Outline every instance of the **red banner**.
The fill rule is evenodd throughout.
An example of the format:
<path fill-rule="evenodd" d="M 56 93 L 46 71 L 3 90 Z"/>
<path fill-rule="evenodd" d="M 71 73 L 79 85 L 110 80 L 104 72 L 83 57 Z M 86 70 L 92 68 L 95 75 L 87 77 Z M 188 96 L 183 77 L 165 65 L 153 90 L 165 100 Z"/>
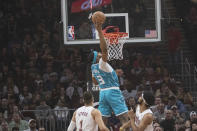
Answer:
<path fill-rule="evenodd" d="M 72 3 L 72 10 L 71 8 L 73 14 L 74 13 L 83 11 L 95 8 L 96 7 L 103 6 L 109 4 L 111 4 L 112 0 L 78 0 Z"/>

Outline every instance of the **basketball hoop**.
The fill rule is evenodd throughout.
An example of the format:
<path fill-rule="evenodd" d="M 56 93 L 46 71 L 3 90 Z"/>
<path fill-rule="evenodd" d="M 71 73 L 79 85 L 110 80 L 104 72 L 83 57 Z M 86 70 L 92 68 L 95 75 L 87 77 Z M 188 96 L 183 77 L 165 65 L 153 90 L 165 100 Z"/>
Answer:
<path fill-rule="evenodd" d="M 123 59 L 123 55 L 122 51 L 124 43 L 125 43 L 126 37 L 127 35 L 128 37 L 128 33 L 122 32 L 113 32 L 109 33 L 104 33 L 104 35 L 107 45 L 108 54 L 108 58 L 109 62 L 111 60 L 117 59 L 121 60 Z"/>

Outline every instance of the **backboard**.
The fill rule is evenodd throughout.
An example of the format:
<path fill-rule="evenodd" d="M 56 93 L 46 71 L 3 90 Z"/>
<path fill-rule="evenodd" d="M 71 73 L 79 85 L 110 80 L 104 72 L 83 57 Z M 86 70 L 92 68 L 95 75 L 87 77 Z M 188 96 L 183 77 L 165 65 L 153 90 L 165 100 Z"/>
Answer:
<path fill-rule="evenodd" d="M 96 11 L 102 11 L 106 16 L 106 20 L 103 25 L 103 29 L 110 26 L 114 26 L 116 28 L 121 32 L 125 32 L 129 34 L 125 42 L 130 44 L 138 42 L 157 42 L 161 41 L 161 9 L 160 0 L 151 0 L 147 1 L 141 0 L 114 0 L 116 1 L 110 0 L 61 0 L 63 28 L 64 40 L 64 44 L 98 44 L 99 42 L 97 33 L 91 20 L 91 15 Z"/>

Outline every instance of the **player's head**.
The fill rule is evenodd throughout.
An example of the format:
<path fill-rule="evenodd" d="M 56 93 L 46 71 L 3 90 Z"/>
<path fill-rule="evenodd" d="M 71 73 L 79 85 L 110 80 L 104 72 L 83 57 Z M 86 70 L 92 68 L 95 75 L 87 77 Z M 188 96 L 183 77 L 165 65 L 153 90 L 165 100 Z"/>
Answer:
<path fill-rule="evenodd" d="M 139 97 L 138 102 L 140 105 L 146 105 L 144 106 L 149 107 L 153 105 L 154 105 L 154 100 L 155 102 L 154 98 L 155 100 L 153 93 L 149 91 L 145 91 L 141 93 L 143 94 Z"/>
<path fill-rule="evenodd" d="M 85 92 L 84 92 L 83 96 L 84 104 L 86 105 L 93 104 L 94 100 L 93 95 L 92 96 L 91 92 L 87 91 Z"/>
<path fill-rule="evenodd" d="M 102 55 L 100 52 L 95 51 L 91 51 L 91 53 L 90 53 L 88 58 L 89 62 L 93 64 L 98 63 L 99 59 L 103 56 Z"/>

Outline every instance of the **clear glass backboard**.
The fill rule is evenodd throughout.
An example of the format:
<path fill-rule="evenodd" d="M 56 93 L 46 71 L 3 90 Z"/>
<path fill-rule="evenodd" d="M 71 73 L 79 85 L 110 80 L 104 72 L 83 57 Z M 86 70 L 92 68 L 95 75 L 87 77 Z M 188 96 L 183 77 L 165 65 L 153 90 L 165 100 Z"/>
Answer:
<path fill-rule="evenodd" d="M 108 28 L 106 27 L 112 26 L 117 29 L 121 32 L 125 32 L 129 34 L 125 42 L 130 44 L 138 42 L 157 42 L 161 41 L 161 11 L 160 0 L 148 0 L 150 1 L 142 0 L 61 0 L 62 14 L 63 28 L 64 40 L 64 44 L 98 44 L 99 42 L 98 38 L 97 33 L 91 20 L 91 15 L 96 11 L 102 11 L 106 16 L 106 20 L 103 25 L 103 29 Z"/>

